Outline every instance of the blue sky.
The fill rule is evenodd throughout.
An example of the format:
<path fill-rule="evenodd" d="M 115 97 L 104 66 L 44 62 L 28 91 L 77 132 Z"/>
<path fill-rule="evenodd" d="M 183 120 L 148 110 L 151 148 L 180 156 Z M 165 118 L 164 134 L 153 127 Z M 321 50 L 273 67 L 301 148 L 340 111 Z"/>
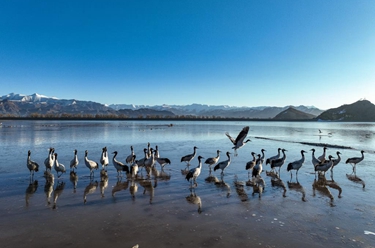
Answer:
<path fill-rule="evenodd" d="M 117 103 L 154 105 L 165 104 L 186 104 L 197 103 L 213 105 L 254 106 L 312 105 L 322 109 L 333 108 L 365 98 L 375 104 L 375 1 L 367 0 L 313 0 L 309 1 L 223 0 L 150 1 L 144 0 L 126 1 L 68 1 L 9 1 L 1 1 L 0 14 L 0 68 L 1 96 L 10 93 L 30 94 L 37 93 L 52 97 L 95 101 L 108 104 Z"/>

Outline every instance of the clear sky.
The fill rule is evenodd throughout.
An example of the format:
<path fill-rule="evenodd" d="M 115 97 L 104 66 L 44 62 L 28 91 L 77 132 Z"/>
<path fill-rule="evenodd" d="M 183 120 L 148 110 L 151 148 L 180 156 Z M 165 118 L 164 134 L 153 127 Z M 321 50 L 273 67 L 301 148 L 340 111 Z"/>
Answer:
<path fill-rule="evenodd" d="M 85 1 L 73 0 L 40 1 L 4 0 L 0 5 L 0 96 L 13 92 L 27 95 L 35 93 L 65 99 L 89 100 L 107 104 L 117 103 L 150 105 L 199 103 L 213 105 L 248 106 L 261 106 L 312 105 L 322 109 L 334 108 L 365 98 L 375 104 L 375 0 L 272 0 L 165 0 L 161 1 L 135 0 L 104 1 L 90 0 Z"/>

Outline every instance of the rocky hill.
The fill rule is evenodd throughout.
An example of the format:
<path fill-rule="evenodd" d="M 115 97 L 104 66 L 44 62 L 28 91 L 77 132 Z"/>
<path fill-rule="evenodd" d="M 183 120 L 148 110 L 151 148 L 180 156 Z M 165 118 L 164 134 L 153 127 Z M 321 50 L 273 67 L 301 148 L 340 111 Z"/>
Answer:
<path fill-rule="evenodd" d="M 272 119 L 277 120 L 310 120 L 314 118 L 315 116 L 316 115 L 309 114 L 298 110 L 293 107 L 289 107 L 289 108 L 283 111 L 277 115 Z"/>
<path fill-rule="evenodd" d="M 315 118 L 316 120 L 329 121 L 345 121 L 366 122 L 375 122 L 375 105 L 370 102 L 371 101 L 365 100 L 361 100 L 354 103 L 340 106 L 340 107 L 327 110 Z"/>

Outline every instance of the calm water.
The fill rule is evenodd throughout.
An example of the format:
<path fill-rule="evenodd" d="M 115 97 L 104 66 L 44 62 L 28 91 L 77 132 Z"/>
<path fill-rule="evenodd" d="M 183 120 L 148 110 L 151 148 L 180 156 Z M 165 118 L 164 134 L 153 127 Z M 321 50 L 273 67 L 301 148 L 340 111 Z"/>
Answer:
<path fill-rule="evenodd" d="M 1 229 L 0 238 L 5 247 L 47 246 L 53 242 L 56 246 L 95 247 L 106 245 L 122 245 L 129 248 L 138 243 L 140 247 L 230 247 L 237 245 L 244 247 L 298 247 L 302 246 L 319 247 L 375 247 L 375 199 L 374 195 L 375 175 L 375 123 L 279 122 L 243 122 L 135 121 L 3 121 L 0 130 L 0 153 L 2 158 L 0 168 Z M 173 162 L 162 171 L 157 164 L 158 173 L 147 179 L 132 181 L 124 177 L 120 182 L 111 161 L 108 167 L 108 181 L 102 181 L 97 170 L 94 179 L 90 180 L 89 171 L 84 164 L 84 151 L 88 150 L 90 159 L 99 162 L 102 147 L 107 146 L 109 152 L 118 151 L 118 159 L 124 161 L 132 145 L 138 158 L 142 158 L 148 141 L 152 147 L 158 145 L 161 157 L 167 157 Z M 206 158 L 216 156 L 216 149 L 223 151 L 220 161 L 226 159 L 225 152 L 231 150 L 230 140 L 223 133 L 228 132 L 235 137 L 243 127 L 249 125 L 250 129 L 248 136 L 252 141 L 241 148 L 221 179 L 219 170 L 211 173 L 218 182 L 208 182 L 209 170 L 205 164 L 198 181 L 198 187 L 193 190 L 184 178 L 185 163 L 180 163 L 180 157 L 193 152 L 193 147 L 198 146 L 197 154 Z M 234 180 L 244 183 L 249 179 L 244 165 L 250 160 L 252 151 L 259 153 L 262 148 L 266 150 L 266 157 L 276 155 L 278 147 L 287 149 L 287 159 L 281 170 L 281 184 L 272 186 L 271 178 L 262 173 L 266 186 L 260 200 L 251 186 L 238 187 Z M 73 156 L 73 150 L 77 149 L 80 162 L 77 172 L 78 182 L 70 180 L 69 171 L 51 184 L 45 183 L 43 161 L 48 156 L 48 147 L 54 147 L 59 156 L 59 162 L 67 167 Z M 310 150 L 315 147 L 317 156 L 322 154 L 322 143 L 330 145 L 326 154 L 336 156 L 336 150 L 342 153 L 341 163 L 335 167 L 333 178 L 327 172 L 327 185 L 319 187 L 315 184 Z M 299 159 L 301 149 L 308 151 L 305 163 L 299 172 L 297 189 L 295 175 L 290 182 L 290 175 L 286 170 L 287 163 Z M 357 167 L 357 175 L 365 185 L 348 179 L 347 174 L 351 174 L 353 168 L 345 162 L 348 157 L 360 156 L 360 150 L 365 150 L 365 158 Z M 41 165 L 31 185 L 26 162 L 28 149 L 32 151 L 32 159 Z M 195 157 L 190 167 L 196 167 L 199 161 Z M 349 147 L 353 149 L 336 149 L 335 145 Z M 263 169 L 269 171 L 269 166 L 263 165 Z M 305 146 L 299 142 L 310 142 Z"/>

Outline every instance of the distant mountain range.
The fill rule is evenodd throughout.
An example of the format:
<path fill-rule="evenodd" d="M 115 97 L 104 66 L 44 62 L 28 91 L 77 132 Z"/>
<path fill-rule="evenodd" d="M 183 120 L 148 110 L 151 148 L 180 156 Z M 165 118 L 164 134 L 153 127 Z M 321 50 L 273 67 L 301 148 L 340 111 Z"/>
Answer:
<path fill-rule="evenodd" d="M 181 116 L 203 116 L 227 118 L 244 118 L 267 119 L 272 119 L 281 112 L 291 107 L 292 106 L 278 107 L 269 107 L 265 106 L 249 107 L 236 107 L 224 105 L 207 105 L 201 104 L 179 105 L 156 105 L 154 106 L 140 105 L 113 104 L 108 106 L 116 110 L 123 109 L 130 109 L 135 110 L 144 108 L 162 111 L 169 111 L 176 115 Z M 292 107 L 302 112 L 307 113 L 312 115 L 312 118 L 317 116 L 324 111 L 314 107 L 309 107 L 301 105 Z"/>
<path fill-rule="evenodd" d="M 0 97 L 0 116 L 6 117 L 86 117 L 127 118 L 195 118 L 235 118 L 258 119 L 291 120 L 337 120 L 341 121 L 350 120 L 357 121 L 356 113 L 361 113 L 361 117 L 359 121 L 374 121 L 375 106 L 368 101 L 362 101 L 352 104 L 357 111 L 352 112 L 351 105 L 344 105 L 336 109 L 332 109 L 324 111 L 312 106 L 296 106 L 274 107 L 261 106 L 255 107 L 237 107 L 222 105 L 217 106 L 200 104 L 182 105 L 159 105 L 153 106 L 141 105 L 119 104 L 105 105 L 100 103 L 89 101 L 83 101 L 72 99 L 59 99 L 38 94 L 26 95 L 11 93 Z M 365 113 L 358 110 L 364 108 Z"/>

